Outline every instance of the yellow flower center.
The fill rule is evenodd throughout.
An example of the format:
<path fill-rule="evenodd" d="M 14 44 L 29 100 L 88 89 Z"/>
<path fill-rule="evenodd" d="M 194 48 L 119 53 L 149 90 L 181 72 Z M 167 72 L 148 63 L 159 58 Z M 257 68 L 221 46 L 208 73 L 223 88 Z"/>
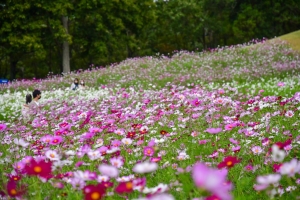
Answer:
<path fill-rule="evenodd" d="M 55 156 L 53 153 L 51 154 L 50 155 L 51 158 L 55 158 Z"/>
<path fill-rule="evenodd" d="M 100 199 L 101 196 L 99 192 L 93 192 L 91 195 L 91 199 L 96 200 Z"/>
<path fill-rule="evenodd" d="M 226 166 L 231 166 L 232 164 L 231 160 L 230 162 L 229 160 L 226 164 L 228 165 Z"/>
<path fill-rule="evenodd" d="M 11 189 L 10 192 L 11 195 L 16 195 L 17 193 L 18 192 L 14 189 Z"/>
<path fill-rule="evenodd" d="M 36 168 L 35 166 L 33 170 L 35 171 L 33 172 L 39 173 L 43 170 L 42 169 L 40 166 L 36 166 Z"/>
<path fill-rule="evenodd" d="M 128 189 L 132 189 L 133 188 L 133 184 L 131 182 L 127 182 L 126 185 L 127 190 Z"/>

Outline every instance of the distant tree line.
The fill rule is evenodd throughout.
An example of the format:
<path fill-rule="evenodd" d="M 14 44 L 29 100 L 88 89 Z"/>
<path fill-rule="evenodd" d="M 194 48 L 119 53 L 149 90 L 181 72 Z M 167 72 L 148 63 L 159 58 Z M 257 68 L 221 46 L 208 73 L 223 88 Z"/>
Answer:
<path fill-rule="evenodd" d="M 103 66 L 123 60 L 129 57 L 136 57 L 140 56 L 171 53 L 175 50 L 185 50 L 194 51 L 246 42 L 254 38 L 270 38 L 300 29 L 300 5 L 299 0 L 156 0 L 41 0 L 34 1 L 27 0 L 3 0 L 0 4 L 0 78 L 14 79 L 19 78 L 43 78 L 50 72 L 56 74 L 81 69 L 85 69 L 92 66 Z"/>

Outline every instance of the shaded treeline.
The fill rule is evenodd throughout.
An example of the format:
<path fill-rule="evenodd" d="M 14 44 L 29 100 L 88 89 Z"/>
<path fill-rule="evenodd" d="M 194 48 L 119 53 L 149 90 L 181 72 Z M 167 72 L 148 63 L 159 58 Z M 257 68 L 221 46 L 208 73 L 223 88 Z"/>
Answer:
<path fill-rule="evenodd" d="M 130 57 L 153 55 L 159 52 L 165 54 L 171 53 L 175 50 L 187 50 L 192 51 L 246 42 L 254 38 L 270 38 L 300 29 L 300 5 L 298 0 L 173 0 L 166 1 L 140 0 L 54 0 L 50 1 L 42 0 L 38 1 L 20 0 L 4 0 L 0 5 L 0 78 L 7 78 L 12 79 L 19 78 L 46 77 L 49 71 L 55 74 L 81 69 L 85 69 L 92 66 L 102 66 L 123 60 Z"/>

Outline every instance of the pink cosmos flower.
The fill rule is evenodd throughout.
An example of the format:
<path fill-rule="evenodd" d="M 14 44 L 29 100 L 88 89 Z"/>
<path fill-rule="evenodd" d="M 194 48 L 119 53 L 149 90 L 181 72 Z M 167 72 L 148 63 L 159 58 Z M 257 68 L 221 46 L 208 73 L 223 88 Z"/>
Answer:
<path fill-rule="evenodd" d="M 300 162 L 296 159 L 292 159 L 290 162 L 284 163 L 283 164 L 280 168 L 280 170 L 279 170 L 282 175 L 287 175 L 291 177 L 294 177 L 296 173 L 300 173 Z"/>
<path fill-rule="evenodd" d="M 149 140 L 148 146 L 151 147 L 155 146 L 156 143 L 154 139 L 153 138 L 150 142 Z"/>
<path fill-rule="evenodd" d="M 102 131 L 100 128 L 95 127 L 91 127 L 90 129 L 89 127 L 89 132 L 94 133 L 98 133 Z"/>
<path fill-rule="evenodd" d="M 199 140 L 199 142 L 198 140 L 199 144 L 205 144 L 209 141 L 205 140 Z"/>
<path fill-rule="evenodd" d="M 222 131 L 222 128 L 210 128 L 206 129 L 206 133 L 207 132 L 211 134 L 216 134 Z"/>
<path fill-rule="evenodd" d="M 190 102 L 191 104 L 192 105 L 196 107 L 197 106 L 201 105 L 202 102 L 197 99 L 199 98 L 197 98 L 195 99 Z"/>
<path fill-rule="evenodd" d="M 90 160 L 96 160 L 101 158 L 102 156 L 101 157 L 101 152 L 97 150 L 92 150 L 87 153 L 87 154 Z"/>
<path fill-rule="evenodd" d="M 267 146 L 270 142 L 270 141 L 268 138 L 264 138 L 262 141 L 262 145 L 265 146 Z"/>
<path fill-rule="evenodd" d="M 207 190 L 214 194 L 215 194 L 224 200 L 231 200 L 232 198 L 229 192 L 231 189 L 231 185 L 224 184 L 228 181 L 226 180 L 227 174 L 227 170 L 225 169 L 219 170 L 207 167 L 207 166 L 201 163 L 197 163 L 194 167 L 192 172 L 192 176 L 196 186 Z"/>
<path fill-rule="evenodd" d="M 288 110 L 285 114 L 285 116 L 290 118 L 294 116 L 294 112 L 292 110 Z"/>
<path fill-rule="evenodd" d="M 285 86 L 285 83 L 283 82 L 278 82 L 277 86 L 281 87 Z"/>
<path fill-rule="evenodd" d="M 143 150 L 145 156 L 149 156 L 150 157 L 154 155 L 154 149 L 151 147 L 148 146 L 144 148 L 144 152 Z"/>
<path fill-rule="evenodd" d="M 7 127 L 6 124 L 0 124 L 0 132 L 4 132 L 5 131 Z"/>
<path fill-rule="evenodd" d="M 241 148 L 241 146 L 234 146 L 234 148 L 233 146 L 231 150 L 234 152 L 239 152 Z"/>
<path fill-rule="evenodd" d="M 255 146 L 251 148 L 251 149 L 253 153 L 254 154 L 258 155 L 262 153 L 262 148 L 259 146 Z"/>
<path fill-rule="evenodd" d="M 232 124 L 226 124 L 225 126 L 225 130 L 231 131 L 229 130 L 232 130 L 235 126 L 236 128 L 236 124 L 234 123 L 230 123 Z"/>
<path fill-rule="evenodd" d="M 114 139 L 111 143 L 111 145 L 115 147 L 119 147 L 121 145 L 121 141 L 115 139 L 115 141 Z"/>
<path fill-rule="evenodd" d="M 144 163 L 140 163 L 136 164 L 133 168 L 133 171 L 136 173 L 140 173 L 140 174 L 152 172 L 156 170 L 157 170 L 158 166 L 157 163 L 153 162 L 142 162 Z"/>
<path fill-rule="evenodd" d="M 99 166 L 98 169 L 102 175 L 103 175 L 114 178 L 118 177 L 119 173 L 119 169 L 118 171 L 117 167 L 105 164 L 103 164 Z"/>
<path fill-rule="evenodd" d="M 63 140 L 64 139 L 60 136 L 53 136 L 50 142 L 51 145 L 55 145 L 60 144 Z"/>
<path fill-rule="evenodd" d="M 41 138 L 40 140 L 45 143 L 50 143 L 52 139 L 52 136 L 50 135 L 46 135 L 42 137 Z"/>
<path fill-rule="evenodd" d="M 122 167 L 124 163 L 122 159 L 122 157 L 114 157 L 110 159 L 110 163 L 114 166 L 118 168 Z"/>
<path fill-rule="evenodd" d="M 104 146 L 102 146 L 98 149 L 102 155 L 105 155 L 108 149 L 108 147 Z"/>
<path fill-rule="evenodd" d="M 73 177 L 75 178 L 71 178 L 70 181 L 69 181 L 74 189 L 79 190 L 83 189 L 85 185 L 85 181 L 83 179 L 77 178 Z"/>
<path fill-rule="evenodd" d="M 234 144 L 239 144 L 239 142 L 233 138 L 230 138 L 229 141 Z"/>
<path fill-rule="evenodd" d="M 118 135 L 124 135 L 125 133 L 125 131 L 121 129 L 118 129 L 114 132 Z"/>
<path fill-rule="evenodd" d="M 253 171 L 253 166 L 250 164 L 247 165 L 247 167 L 246 165 L 244 169 L 247 171 Z"/>
<path fill-rule="evenodd" d="M 279 174 L 269 174 L 271 175 L 262 176 L 258 176 L 256 180 L 258 184 L 256 184 L 254 185 L 254 189 L 258 191 L 266 189 L 270 184 L 274 184 L 278 183 L 281 178 L 281 175 Z"/>

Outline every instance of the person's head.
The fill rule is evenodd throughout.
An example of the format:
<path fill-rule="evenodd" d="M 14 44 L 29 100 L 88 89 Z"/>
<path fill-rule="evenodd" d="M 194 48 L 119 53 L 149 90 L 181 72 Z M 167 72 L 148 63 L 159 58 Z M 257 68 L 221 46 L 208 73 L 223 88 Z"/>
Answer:
<path fill-rule="evenodd" d="M 74 81 L 75 84 L 78 84 L 79 83 L 79 79 L 77 78 L 75 78 Z"/>
<path fill-rule="evenodd" d="M 27 94 L 26 97 L 26 104 L 29 104 L 32 100 L 32 95 L 31 94 Z"/>
<path fill-rule="evenodd" d="M 82 79 L 80 82 L 80 85 L 85 86 L 85 83 Z"/>
<path fill-rule="evenodd" d="M 41 97 L 41 92 L 38 90 L 34 90 L 33 93 L 33 98 L 36 99 L 40 99 Z"/>

